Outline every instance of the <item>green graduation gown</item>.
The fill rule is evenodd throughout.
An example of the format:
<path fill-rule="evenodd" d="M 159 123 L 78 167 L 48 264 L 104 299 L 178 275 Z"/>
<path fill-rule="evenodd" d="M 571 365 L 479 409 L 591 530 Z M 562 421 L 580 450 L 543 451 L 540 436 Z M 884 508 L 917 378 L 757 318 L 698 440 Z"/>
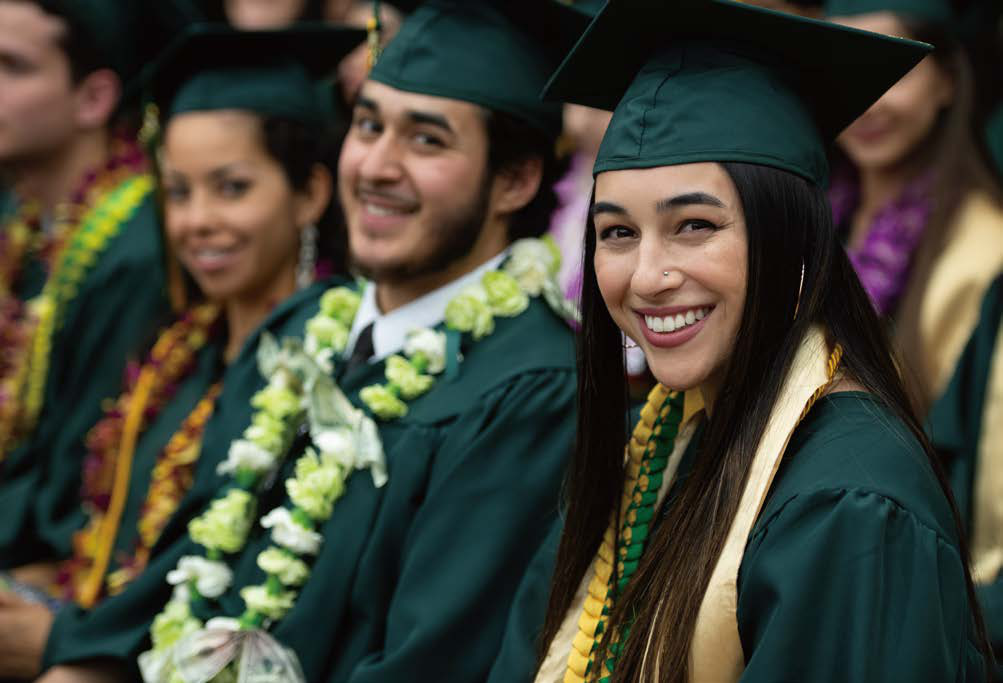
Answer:
<path fill-rule="evenodd" d="M 458 375 L 441 377 L 430 392 L 410 403 L 407 417 L 379 425 L 389 472 L 389 483 L 377 490 L 367 472 L 354 474 L 323 530 L 325 542 L 294 609 L 271 630 L 275 638 L 296 651 L 308 681 L 342 682 L 436 680 L 455 682 L 483 680 L 497 654 L 509 605 L 528 563 L 556 518 L 559 488 L 573 436 L 575 383 L 573 338 L 569 329 L 541 301 L 533 300 L 525 313 L 514 319 L 497 319 L 494 334 L 474 344 L 465 334 Z M 47 665 L 98 655 L 132 659 L 148 645 L 146 628 L 171 595 L 164 577 L 182 555 L 201 552 L 188 540 L 157 554 L 146 573 L 128 591 L 99 605 L 88 620 L 79 612 L 72 630 L 64 618 L 59 640 L 76 644 L 71 648 L 51 648 L 46 657 Z M 266 531 L 259 526 L 235 564 L 235 586 L 221 598 L 221 610 L 199 616 L 237 616 L 244 610 L 238 589 L 264 579 L 255 557 L 270 543 Z M 353 368 L 338 379 L 344 391 L 358 406 L 361 388 L 383 380 L 383 362 Z M 267 511 L 285 500 L 283 479 L 292 473 L 295 456 L 288 460 L 275 487 L 260 500 L 259 511 Z"/>
<path fill-rule="evenodd" d="M 206 424 L 192 487 L 184 497 L 153 549 L 153 556 L 146 571 L 118 597 L 107 598 L 89 612 L 74 605 L 66 606 L 57 613 L 45 652 L 45 666 L 102 654 L 102 648 L 112 648 L 122 637 L 120 630 L 135 635 L 147 628 L 158 607 L 150 603 L 144 611 L 131 612 L 123 618 L 116 610 L 116 604 L 129 604 L 134 585 L 145 586 L 165 584 L 165 575 L 173 566 L 162 569 L 164 549 L 183 545 L 187 538 L 186 523 L 203 510 L 222 484 L 215 467 L 226 458 L 230 442 L 238 437 L 249 423 L 251 414 L 250 397 L 266 384 L 257 366 L 257 344 L 264 329 L 279 338 L 302 330 L 306 320 L 316 312 L 316 302 L 324 286 L 315 285 L 294 295 L 278 306 L 255 332 L 250 335 L 236 358 L 224 369 L 221 342 L 210 342 L 200 351 L 196 369 L 179 386 L 177 391 L 139 438 L 135 452 L 128 497 L 114 545 L 116 552 L 132 553 L 138 538 L 137 524 L 142 504 L 146 497 L 153 468 L 160 453 L 213 383 L 222 379 L 223 388 L 214 405 L 212 416 Z M 149 581 L 148 574 L 159 573 L 153 581 Z M 113 561 L 110 572 L 119 566 Z"/>
<path fill-rule="evenodd" d="M 1003 173 L 1003 103 L 1000 103 L 992 113 L 986 126 L 986 132 L 987 144 L 998 173 Z"/>
<path fill-rule="evenodd" d="M 32 435 L 9 453 L 0 468 L 0 497 L 6 512 L 0 519 L 0 567 L 14 567 L 31 562 L 68 556 L 71 531 L 79 527 L 83 519 L 79 504 L 80 475 L 79 444 L 102 414 L 101 401 L 120 394 L 126 362 L 153 336 L 169 314 L 159 225 L 153 194 L 149 195 L 111 241 L 82 281 L 78 294 L 68 304 L 61 328 L 54 334 L 42 410 Z M 38 295 L 46 278 L 39 263 L 28 263 L 18 294 L 24 301 Z"/>
<path fill-rule="evenodd" d="M 932 407 L 928 425 L 932 442 L 942 456 L 961 515 L 970 535 L 974 530 L 974 491 L 979 449 L 986 420 L 1003 419 L 1003 415 L 989 416 L 985 410 L 990 372 L 993 366 L 1003 362 L 995 351 L 1003 321 L 1003 274 L 988 289 L 984 299 L 978 324 L 963 353 L 956 370 L 944 394 Z M 1003 577 L 998 577 L 994 582 L 976 587 L 997 660 L 1003 662 Z M 998 664 L 994 680 L 1003 681 L 1003 666 Z"/>
<path fill-rule="evenodd" d="M 864 393 L 850 392 L 826 396 L 818 402 L 794 434 L 768 498 L 751 533 L 739 570 L 737 618 L 746 667 L 740 681 L 744 683 L 875 681 L 984 681 L 984 667 L 979 659 L 965 585 L 964 568 L 950 507 L 920 446 L 895 417 Z M 533 681 L 541 626 L 546 609 L 546 589 L 524 584 L 513 606 L 503 647 L 489 681 Z M 551 552 L 540 554 L 526 580 L 537 583 L 552 576 L 555 542 L 550 543 Z M 698 431 L 680 466 L 681 478 L 692 464 L 700 435 Z"/>

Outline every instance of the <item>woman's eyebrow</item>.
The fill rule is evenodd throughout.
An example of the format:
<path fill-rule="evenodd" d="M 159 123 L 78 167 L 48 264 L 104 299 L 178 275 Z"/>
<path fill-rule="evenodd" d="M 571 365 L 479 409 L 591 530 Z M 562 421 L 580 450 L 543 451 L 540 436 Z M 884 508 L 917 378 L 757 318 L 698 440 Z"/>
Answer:
<path fill-rule="evenodd" d="M 721 200 L 714 196 L 703 192 L 692 192 L 678 195 L 661 200 L 656 203 L 656 212 L 664 212 L 679 207 L 693 205 L 707 205 L 725 209 L 725 205 Z"/>
<path fill-rule="evenodd" d="M 592 215 L 594 216 L 605 213 L 625 214 L 627 213 L 626 209 L 619 205 L 609 202 L 601 201 L 594 204 L 591 210 Z"/>

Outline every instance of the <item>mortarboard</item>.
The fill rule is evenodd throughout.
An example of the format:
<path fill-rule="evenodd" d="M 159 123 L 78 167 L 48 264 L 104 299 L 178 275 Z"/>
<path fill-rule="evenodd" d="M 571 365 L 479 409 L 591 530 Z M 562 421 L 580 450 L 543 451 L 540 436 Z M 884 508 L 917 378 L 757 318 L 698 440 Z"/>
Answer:
<path fill-rule="evenodd" d="M 822 186 L 827 180 L 826 144 L 914 66 L 931 48 L 923 43 L 884 36 L 726 0 L 611 0 L 589 27 L 547 86 L 547 97 L 613 111 L 593 172 L 709 161 L 759 163 L 792 172 Z"/>
<path fill-rule="evenodd" d="M 319 24 L 299 24 L 280 30 L 240 31 L 223 24 L 195 24 L 182 34 L 151 68 L 146 77 L 150 97 L 166 119 L 183 112 L 228 109 L 248 110 L 266 116 L 279 116 L 310 123 L 322 123 L 330 117 L 330 99 L 323 96 L 317 83 L 334 68 L 343 56 L 364 40 L 365 32 L 358 29 Z"/>
<path fill-rule="evenodd" d="M 400 90 L 461 100 L 509 114 L 529 123 L 550 137 L 557 138 L 561 129 L 561 106 L 540 99 L 540 93 L 549 75 L 588 23 L 589 15 L 568 5 L 549 0 L 429 0 L 416 8 L 405 21 L 396 37 L 388 44 L 370 73 L 370 79 Z"/>

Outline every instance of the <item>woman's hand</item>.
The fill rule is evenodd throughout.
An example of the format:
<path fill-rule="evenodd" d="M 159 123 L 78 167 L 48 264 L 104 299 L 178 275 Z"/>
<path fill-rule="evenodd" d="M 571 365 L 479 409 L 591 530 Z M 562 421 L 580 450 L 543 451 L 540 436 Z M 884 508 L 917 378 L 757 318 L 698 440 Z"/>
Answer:
<path fill-rule="evenodd" d="M 109 664 L 85 663 L 86 664 L 57 666 L 46 671 L 44 675 L 38 679 L 37 683 L 116 683 L 129 681 L 129 677 L 119 668 Z"/>
<path fill-rule="evenodd" d="M 59 563 L 53 562 L 39 563 L 19 567 L 10 571 L 11 576 L 18 581 L 44 591 L 48 590 L 50 586 L 54 585 L 58 576 L 60 567 Z"/>
<path fill-rule="evenodd" d="M 43 605 L 26 601 L 9 591 L 0 591 L 0 678 L 33 679 L 40 673 L 41 662 L 53 619 L 53 614 Z"/>

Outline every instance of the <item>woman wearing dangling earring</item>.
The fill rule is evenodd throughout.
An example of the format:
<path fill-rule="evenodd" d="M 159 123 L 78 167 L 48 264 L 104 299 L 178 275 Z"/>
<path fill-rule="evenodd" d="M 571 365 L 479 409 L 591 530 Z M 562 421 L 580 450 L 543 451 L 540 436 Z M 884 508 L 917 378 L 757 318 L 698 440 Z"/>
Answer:
<path fill-rule="evenodd" d="M 266 379 L 259 370 L 258 346 L 268 334 L 278 339 L 301 331 L 306 319 L 315 314 L 324 287 L 315 274 L 344 259 L 333 246 L 331 91 L 315 81 L 365 37 L 363 31 L 323 26 L 244 34 L 220 25 L 198 25 L 187 32 L 158 62 L 151 96 L 160 113 L 162 137 L 158 156 L 166 242 L 182 273 L 186 305 L 182 314 L 157 337 L 144 363 L 129 373 L 124 391 L 80 446 L 56 457 L 65 470 L 77 472 L 77 487 L 66 485 L 66 500 L 74 500 L 82 479 L 82 499 L 58 509 L 40 509 L 54 579 L 51 585 L 34 587 L 60 596 L 55 603 L 30 605 L 31 587 L 22 586 L 24 619 L 31 643 L 21 645 L 24 668 L 9 674 L 30 679 L 61 658 L 87 659 L 80 649 L 108 647 L 99 620 L 83 642 L 65 636 L 66 626 L 89 618 L 88 609 L 133 587 L 168 536 L 176 536 L 216 491 L 216 468 L 247 423 Z M 261 425 L 261 439 L 269 438 L 268 425 Z M 0 651 L 10 649 L 0 634 Z"/>
<path fill-rule="evenodd" d="M 596 183 L 586 239 L 578 443 L 566 489 L 567 505 L 544 626 L 523 635 L 542 644 L 535 681 L 748 682 L 787 681 L 985 681 L 988 646 L 968 569 L 966 547 L 950 493 L 899 379 L 888 339 L 835 233 L 824 192 L 827 170 L 825 144 L 922 58 L 928 47 L 725 0 L 688 0 L 654 5 L 643 0 L 609 2 L 551 81 L 548 94 L 567 101 L 615 110 L 594 168 Z M 659 382 L 629 439 L 626 434 L 620 331 L 639 341 Z M 497 680 L 533 680 L 512 658 Z M 525 596 L 542 593 L 524 585 Z"/>

